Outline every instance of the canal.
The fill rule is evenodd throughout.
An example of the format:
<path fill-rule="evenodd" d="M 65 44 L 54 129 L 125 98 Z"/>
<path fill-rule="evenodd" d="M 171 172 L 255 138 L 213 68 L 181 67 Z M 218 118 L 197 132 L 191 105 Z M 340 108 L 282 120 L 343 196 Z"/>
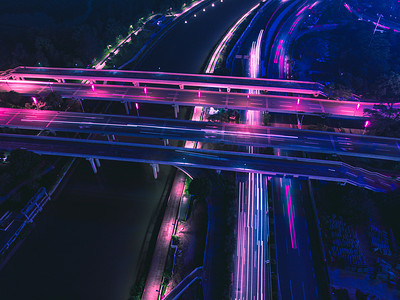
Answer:
<path fill-rule="evenodd" d="M 81 160 L 71 175 L 58 198 L 49 203 L 35 221 L 35 227 L 0 273 L 0 300 L 65 300 L 124 300 L 128 298 L 129 290 L 137 275 L 144 240 L 149 227 L 156 216 L 164 190 L 170 188 L 166 183 L 171 170 L 169 166 L 160 166 L 159 178 L 154 180 L 150 165 L 111 161 L 103 161 L 98 175 L 94 175 L 88 162 Z M 204 64 L 208 54 L 222 36 L 236 20 L 259 1 L 255 0 L 226 0 L 222 3 L 216 2 L 214 7 L 209 6 L 195 17 L 188 18 L 188 23 L 180 22 L 157 45 L 144 59 L 138 69 L 198 73 Z M 156 106 L 145 106 L 140 108 L 141 116 L 172 117 L 173 109 Z"/>
<path fill-rule="evenodd" d="M 135 279 L 143 242 L 150 223 L 154 218 L 169 175 L 170 167 L 160 166 L 159 178 L 155 181 L 150 165 L 109 161 L 103 161 L 98 175 L 94 175 L 88 162 L 81 160 L 66 184 L 61 194 L 55 201 L 49 202 L 43 213 L 37 219 L 34 229 L 0 273 L 0 299 L 60 300 L 65 299 L 83 300 L 94 299 L 127 299 L 130 287 Z"/>

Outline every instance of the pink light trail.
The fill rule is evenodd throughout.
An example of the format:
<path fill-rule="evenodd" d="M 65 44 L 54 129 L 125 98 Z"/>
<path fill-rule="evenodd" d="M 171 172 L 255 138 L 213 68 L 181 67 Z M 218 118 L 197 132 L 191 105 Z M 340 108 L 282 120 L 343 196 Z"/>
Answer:
<path fill-rule="evenodd" d="M 283 43 L 283 39 L 281 39 L 277 48 L 277 49 L 274 59 L 274 63 L 277 63 L 279 58 L 279 54 Z"/>
<path fill-rule="evenodd" d="M 285 185 L 286 194 L 287 202 L 287 206 L 289 222 L 290 235 L 291 239 L 292 248 L 295 249 L 297 248 L 296 238 L 295 233 L 293 215 L 292 205 L 291 201 L 290 188 L 288 185 Z"/>
<path fill-rule="evenodd" d="M 304 7 L 295 15 L 298 16 L 307 9 L 308 5 Z"/>

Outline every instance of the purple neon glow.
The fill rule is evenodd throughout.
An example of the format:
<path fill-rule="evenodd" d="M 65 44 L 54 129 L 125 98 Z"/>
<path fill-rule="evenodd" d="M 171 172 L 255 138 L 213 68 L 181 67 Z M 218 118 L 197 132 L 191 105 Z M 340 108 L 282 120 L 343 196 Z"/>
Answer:
<path fill-rule="evenodd" d="M 139 104 L 137 103 L 135 103 L 135 106 L 138 111 L 139 108 Z"/>
<path fill-rule="evenodd" d="M 37 98 L 36 97 L 32 97 L 32 99 L 35 105 L 37 105 Z"/>
<path fill-rule="evenodd" d="M 297 16 L 298 16 L 307 9 L 308 5 L 307 5 L 301 9 L 296 15 Z"/>
<path fill-rule="evenodd" d="M 144 87 L 144 92 L 146 96 L 147 94 L 147 87 Z"/>
<path fill-rule="evenodd" d="M 356 109 L 359 110 L 360 106 L 360 102 L 359 104 L 358 102 L 357 107 Z"/>
<path fill-rule="evenodd" d="M 283 52 L 280 56 L 279 63 L 279 78 L 284 78 L 284 75 L 285 61 Z"/>
<path fill-rule="evenodd" d="M 283 43 L 283 39 L 281 39 L 278 45 L 276 53 L 274 59 L 274 63 L 277 63 L 279 58 L 279 54 Z"/>
<path fill-rule="evenodd" d="M 275 14 L 281 6 L 282 5 L 279 5 L 269 19 L 266 25 L 266 27 L 267 29 L 269 24 L 273 18 Z M 275 40 L 274 41 L 275 43 Z"/>
<path fill-rule="evenodd" d="M 300 98 L 298 98 L 297 101 L 297 105 L 301 104 L 300 103 Z"/>
<path fill-rule="evenodd" d="M 95 87 L 94 84 L 91 84 L 91 87 L 92 91 L 95 91 Z"/>
<path fill-rule="evenodd" d="M 367 120 L 364 125 L 365 129 L 366 128 L 370 125 L 370 122 L 371 121 Z"/>

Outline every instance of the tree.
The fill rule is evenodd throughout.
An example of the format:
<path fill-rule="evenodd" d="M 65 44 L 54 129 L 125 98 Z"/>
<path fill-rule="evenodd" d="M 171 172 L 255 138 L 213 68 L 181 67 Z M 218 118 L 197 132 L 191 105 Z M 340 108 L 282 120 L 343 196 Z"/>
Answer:
<path fill-rule="evenodd" d="M 191 182 L 189 186 L 189 193 L 201 199 L 204 199 L 210 194 L 211 190 L 211 184 L 208 178 L 202 177 L 197 177 L 199 178 L 194 178 Z"/>
<path fill-rule="evenodd" d="M 376 86 L 375 91 L 377 97 L 381 102 L 385 102 L 390 103 L 396 101 L 398 101 L 400 97 L 400 74 L 393 72 L 392 71 L 389 75 L 385 75 L 379 79 L 378 80 L 375 85 Z"/>
<path fill-rule="evenodd" d="M 62 111 L 66 110 L 67 106 L 67 101 L 58 94 L 54 92 L 52 92 L 46 96 L 43 101 L 46 103 L 45 109 L 52 110 Z"/>
<path fill-rule="evenodd" d="M 172 235 L 171 238 L 174 245 L 178 245 L 180 241 L 180 240 L 179 236 L 175 235 Z"/>
<path fill-rule="evenodd" d="M 400 137 L 400 109 L 394 108 L 393 105 L 393 101 L 391 103 L 375 105 L 372 109 L 365 109 L 364 112 L 369 118 L 370 126 L 367 128 L 369 133 L 373 135 L 393 137 Z"/>
<path fill-rule="evenodd" d="M 40 156 L 38 154 L 22 149 L 17 150 L 13 150 L 10 154 L 7 159 L 9 171 L 9 173 L 17 177 L 27 178 L 36 172 L 41 162 Z"/>
<path fill-rule="evenodd" d="M 263 123 L 265 126 L 269 126 L 271 121 L 271 114 L 268 112 L 264 112 L 263 117 Z"/>
<path fill-rule="evenodd" d="M 25 107 L 26 99 L 18 93 L 14 91 L 9 91 L 11 92 L 1 92 L 0 95 L 0 101 L 1 105 L 0 106 L 5 107 L 20 108 Z"/>

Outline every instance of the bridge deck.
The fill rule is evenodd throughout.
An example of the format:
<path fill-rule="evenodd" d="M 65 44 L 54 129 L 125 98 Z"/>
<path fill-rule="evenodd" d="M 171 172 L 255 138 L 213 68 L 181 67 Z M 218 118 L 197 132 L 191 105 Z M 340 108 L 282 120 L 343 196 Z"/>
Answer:
<path fill-rule="evenodd" d="M 223 151 L 193 149 L 189 150 L 177 147 L 135 144 L 129 143 L 114 143 L 99 141 L 50 137 L 7 134 L 0 134 L 0 148 L 5 150 L 26 149 L 40 154 L 115 160 L 162 164 L 180 167 L 191 167 L 251 173 L 260 173 L 275 176 L 286 176 L 344 182 L 380 192 L 394 190 L 400 186 L 400 181 L 391 177 L 338 162 L 332 162 L 312 159 L 281 157 L 269 155 L 238 153 Z"/>
<path fill-rule="evenodd" d="M 247 146 L 251 145 L 257 147 L 271 147 L 289 150 L 296 150 L 309 152 L 324 153 L 400 161 L 400 139 L 377 137 L 369 136 L 294 129 L 259 126 L 250 126 L 243 124 L 230 124 L 149 118 L 115 115 L 63 112 L 20 109 L 0 108 L 0 127 L 39 130 L 48 130 L 56 132 L 71 132 L 94 133 L 105 135 L 132 136 L 137 137 L 196 141 L 210 143 L 220 143 Z"/>
<path fill-rule="evenodd" d="M 6 78 L 48 79 L 63 80 L 98 81 L 117 82 L 121 83 L 126 82 L 144 84 L 180 85 L 207 88 L 220 88 L 264 90 L 268 91 L 277 92 L 305 94 L 323 94 L 324 88 L 320 83 L 312 82 L 287 80 L 267 79 L 260 79 L 196 74 L 165 73 L 161 72 L 130 71 L 112 70 L 80 69 L 57 68 L 31 67 L 20 67 L 6 71 L 1 77 Z"/>

